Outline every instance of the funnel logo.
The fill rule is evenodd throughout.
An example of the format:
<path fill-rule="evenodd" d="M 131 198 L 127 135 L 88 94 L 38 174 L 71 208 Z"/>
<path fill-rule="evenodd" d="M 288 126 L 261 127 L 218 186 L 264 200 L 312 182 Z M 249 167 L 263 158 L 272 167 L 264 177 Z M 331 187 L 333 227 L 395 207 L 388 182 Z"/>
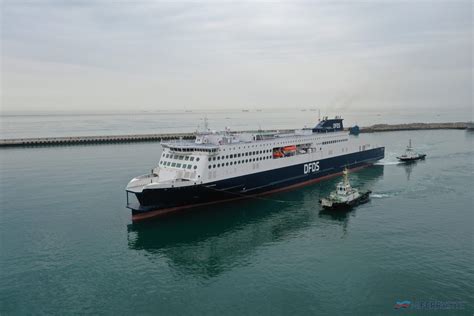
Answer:
<path fill-rule="evenodd" d="M 394 307 L 394 309 L 405 309 L 410 307 L 411 303 L 412 302 L 407 300 L 405 301 L 397 301 Z"/>

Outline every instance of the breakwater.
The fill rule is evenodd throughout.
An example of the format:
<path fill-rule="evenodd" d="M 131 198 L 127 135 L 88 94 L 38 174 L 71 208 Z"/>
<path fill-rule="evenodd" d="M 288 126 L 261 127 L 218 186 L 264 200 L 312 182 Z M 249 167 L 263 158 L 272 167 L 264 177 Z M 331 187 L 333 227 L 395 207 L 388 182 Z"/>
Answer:
<path fill-rule="evenodd" d="M 378 124 L 367 127 L 362 127 L 360 132 L 364 133 L 379 132 L 398 131 L 415 130 L 424 130 L 447 129 L 466 129 L 468 124 L 467 122 L 452 122 L 448 123 L 418 123 L 396 124 Z"/>
<path fill-rule="evenodd" d="M 175 139 L 190 139 L 194 138 L 194 133 L 164 133 L 162 134 L 123 135 L 97 136 L 81 136 L 59 137 L 33 138 L 0 139 L 0 147 L 26 147 L 49 146 L 74 145 L 95 144 L 120 143 L 143 142 L 154 142 Z M 366 133 L 394 131 L 415 130 L 452 129 L 466 129 L 468 122 L 455 122 L 453 123 L 419 123 L 397 124 L 378 124 L 367 127 L 361 127 L 360 132 Z M 292 130 L 286 129 L 280 129 L 279 132 L 287 132 Z M 266 130 L 263 132 L 277 132 L 277 130 Z M 254 130 L 252 131 L 240 131 L 243 132 L 258 132 Z"/>

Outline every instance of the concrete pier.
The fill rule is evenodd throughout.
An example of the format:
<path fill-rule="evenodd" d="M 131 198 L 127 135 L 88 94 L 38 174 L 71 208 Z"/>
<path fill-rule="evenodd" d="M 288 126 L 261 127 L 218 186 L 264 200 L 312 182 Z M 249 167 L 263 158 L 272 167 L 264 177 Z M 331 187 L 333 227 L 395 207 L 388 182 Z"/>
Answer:
<path fill-rule="evenodd" d="M 21 147 L 44 146 L 76 145 L 89 144 L 119 143 L 140 142 L 154 142 L 158 141 L 183 138 L 181 139 L 189 139 L 193 138 L 193 133 L 175 133 L 171 134 L 154 134 L 132 135 L 122 135 L 100 136 L 82 136 L 60 137 L 36 138 L 8 139 L 0 139 L 0 147 Z"/>
<path fill-rule="evenodd" d="M 194 133 L 176 133 L 168 134 L 164 133 L 162 134 L 124 135 L 98 136 L 82 136 L 60 137 L 34 138 L 0 139 L 0 148 L 11 147 L 27 147 L 50 146 L 95 144 L 118 143 L 145 142 L 156 142 L 164 140 L 177 139 L 194 139 Z M 360 130 L 361 133 L 367 133 L 393 131 L 414 130 L 450 129 L 467 129 L 467 122 L 456 122 L 454 123 L 416 123 L 389 125 L 390 124 L 379 124 L 367 127 L 362 127 Z M 292 131 L 287 129 L 280 129 L 279 132 L 285 132 Z M 278 130 L 267 130 L 264 132 L 275 132 Z M 244 131 L 242 132 L 258 132 L 257 131 Z"/>

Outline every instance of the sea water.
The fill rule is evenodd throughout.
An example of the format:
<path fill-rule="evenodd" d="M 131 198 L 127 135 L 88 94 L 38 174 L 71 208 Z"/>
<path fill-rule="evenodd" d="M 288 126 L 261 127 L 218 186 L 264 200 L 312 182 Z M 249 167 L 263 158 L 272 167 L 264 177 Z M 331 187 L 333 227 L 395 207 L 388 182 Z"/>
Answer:
<path fill-rule="evenodd" d="M 340 178 L 330 179 L 301 189 L 254 199 L 190 210 L 170 217 L 132 225 L 130 212 L 126 207 L 125 186 L 132 177 L 146 173 L 157 164 L 160 153 L 159 143 L 144 143 L 1 149 L 0 182 L 1 203 L 0 230 L 0 315 L 53 314 L 60 315 L 93 313 L 110 314 L 199 315 L 397 315 L 406 312 L 395 309 L 397 302 L 410 301 L 411 314 L 430 315 L 472 315 L 474 286 L 473 255 L 473 133 L 456 130 L 362 134 L 358 137 L 386 146 L 386 159 L 371 167 L 350 174 L 351 185 L 373 191 L 372 201 L 346 213 L 323 212 L 317 201 L 333 190 Z M 409 138 L 418 150 L 427 154 L 427 160 L 408 165 L 398 163 L 395 157 L 404 150 Z M 459 305 L 439 305 L 452 301 Z"/>

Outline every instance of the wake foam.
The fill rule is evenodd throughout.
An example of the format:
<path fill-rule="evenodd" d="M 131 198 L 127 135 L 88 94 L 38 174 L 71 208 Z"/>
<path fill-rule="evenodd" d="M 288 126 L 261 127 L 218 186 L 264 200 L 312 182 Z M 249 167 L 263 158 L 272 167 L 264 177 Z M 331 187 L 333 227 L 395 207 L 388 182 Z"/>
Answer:
<path fill-rule="evenodd" d="M 374 164 L 375 165 L 385 165 L 383 166 L 392 165 L 397 165 L 401 163 L 400 161 L 381 161 Z"/>

